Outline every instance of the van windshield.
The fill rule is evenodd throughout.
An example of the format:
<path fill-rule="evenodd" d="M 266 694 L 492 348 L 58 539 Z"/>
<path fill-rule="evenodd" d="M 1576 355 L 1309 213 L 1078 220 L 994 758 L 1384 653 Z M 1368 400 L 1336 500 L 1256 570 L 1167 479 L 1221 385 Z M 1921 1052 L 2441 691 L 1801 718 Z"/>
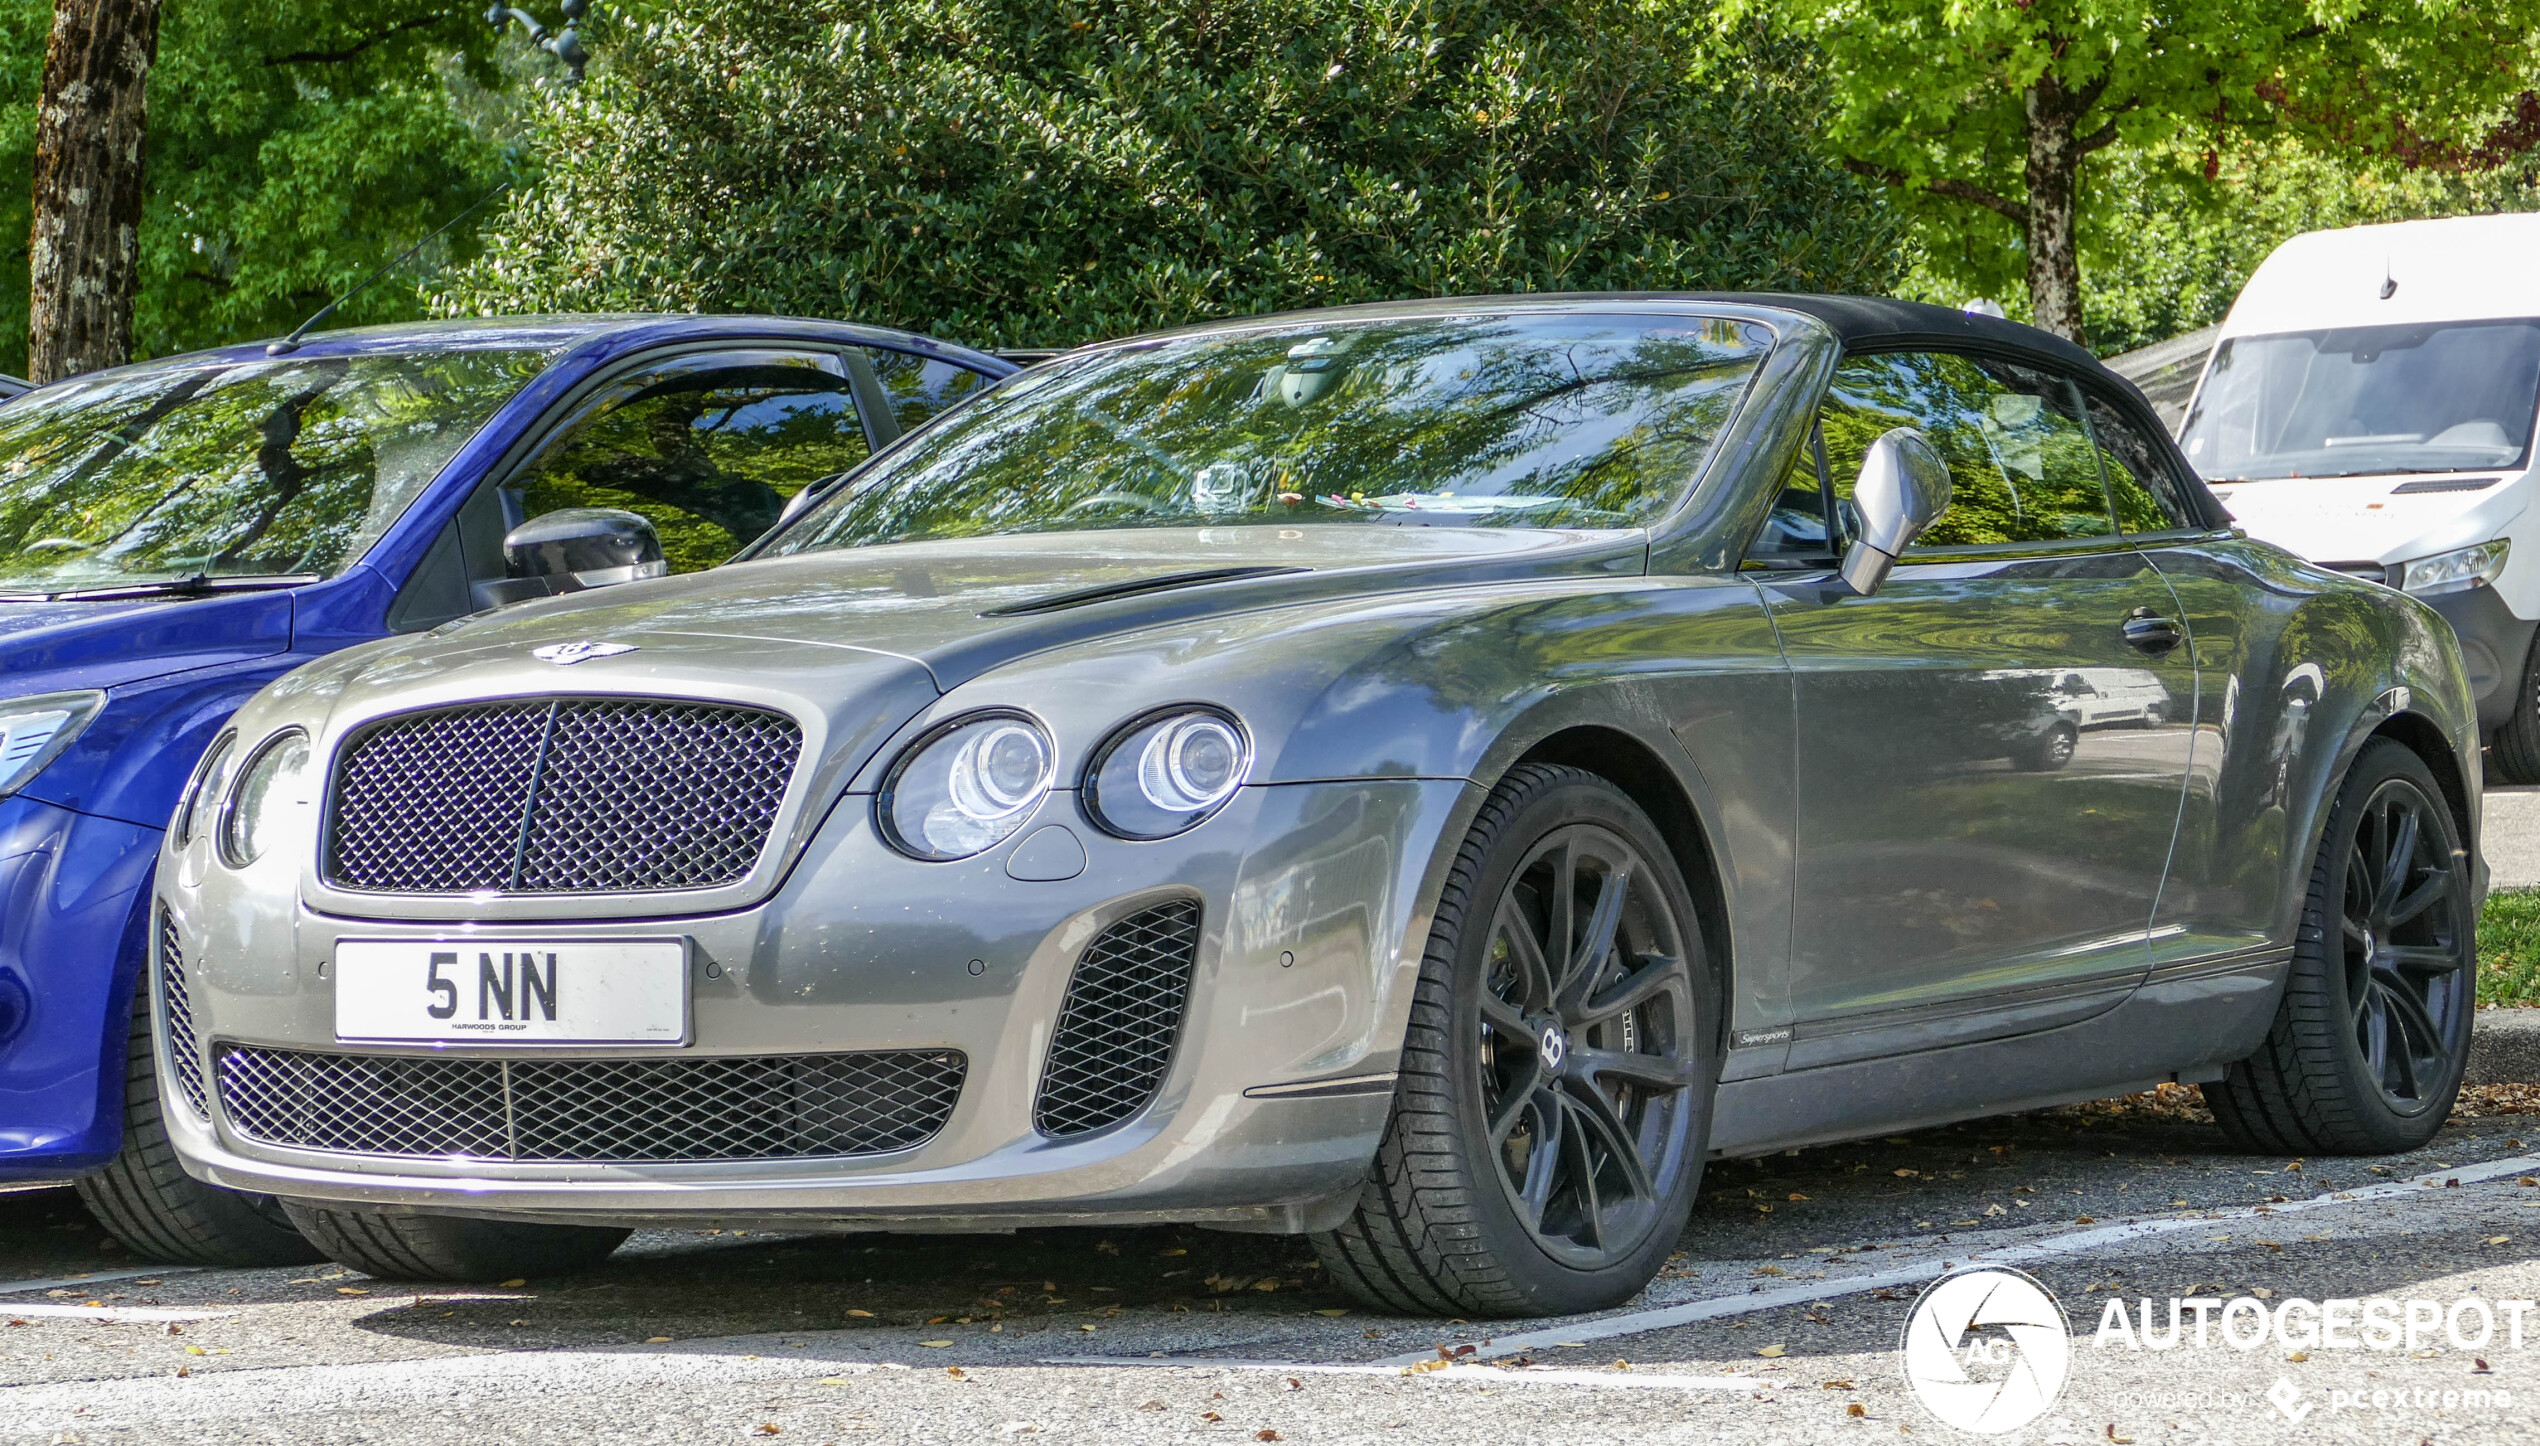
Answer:
<path fill-rule="evenodd" d="M 551 353 L 539 349 L 481 349 L 183 363 L 119 370 L 33 392 L 0 410 L 0 602 L 217 580 L 315 580 L 352 566 L 492 414 L 543 368 Z"/>
<path fill-rule="evenodd" d="M 2540 319 L 2379 326 L 2231 338 L 2219 346 L 2180 439 L 2189 462 L 2209 481 L 2485 470 L 2518 466 L 2528 453 L 2540 392 Z"/>

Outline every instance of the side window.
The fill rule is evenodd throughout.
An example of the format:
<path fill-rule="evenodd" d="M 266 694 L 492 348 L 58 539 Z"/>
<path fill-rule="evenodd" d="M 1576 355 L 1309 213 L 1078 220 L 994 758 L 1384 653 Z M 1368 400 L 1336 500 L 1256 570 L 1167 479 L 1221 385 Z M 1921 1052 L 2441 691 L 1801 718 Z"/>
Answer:
<path fill-rule="evenodd" d="M 583 405 L 502 488 L 506 526 L 564 508 L 611 507 L 634 511 L 654 523 L 672 573 L 694 572 L 718 564 L 775 524 L 787 500 L 813 482 L 855 466 L 870 450 L 844 366 L 835 354 L 760 350 L 688 356 L 629 375 Z"/>
<path fill-rule="evenodd" d="M 988 377 L 953 363 L 880 348 L 865 349 L 902 432 L 913 430 L 939 413 L 989 387 Z"/>
<path fill-rule="evenodd" d="M 2068 379 L 2016 364 L 1949 353 L 1885 353 L 1847 359 L 1839 368 L 1820 417 L 1828 467 L 1839 508 L 1849 510 L 1852 489 L 1869 446 L 1889 429 L 1907 425 L 1921 429 L 1950 467 L 1954 492 L 1949 508 L 1920 541 L 1922 548 L 2109 537 L 2115 532 L 2090 435 L 2082 423 L 2078 390 Z"/>
<path fill-rule="evenodd" d="M 2129 418 L 2098 397 L 2087 400 L 2088 419 L 2104 471 L 2108 494 L 2119 528 L 2128 533 L 2201 528 L 2203 524 L 2197 512 L 2180 494 L 2175 475 L 2164 462 L 2164 449 Z"/>

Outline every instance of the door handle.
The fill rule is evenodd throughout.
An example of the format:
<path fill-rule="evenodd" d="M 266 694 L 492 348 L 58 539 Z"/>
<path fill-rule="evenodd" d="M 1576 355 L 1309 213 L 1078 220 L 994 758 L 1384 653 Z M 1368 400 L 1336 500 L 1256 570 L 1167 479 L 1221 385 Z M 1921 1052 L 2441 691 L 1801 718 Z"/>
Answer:
<path fill-rule="evenodd" d="M 2157 656 L 2166 654 L 2178 646 L 2185 638 L 2184 629 L 2175 621 L 2158 615 L 2150 607 L 2141 607 L 2128 614 L 2122 624 L 2122 633 L 2127 644 L 2143 652 Z"/>

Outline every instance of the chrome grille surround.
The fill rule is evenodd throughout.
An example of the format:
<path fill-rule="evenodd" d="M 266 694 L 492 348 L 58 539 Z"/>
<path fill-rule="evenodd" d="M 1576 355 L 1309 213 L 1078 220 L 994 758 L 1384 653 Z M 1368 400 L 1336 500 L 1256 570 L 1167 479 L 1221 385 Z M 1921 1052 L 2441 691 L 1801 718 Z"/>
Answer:
<path fill-rule="evenodd" d="M 164 906 L 158 910 L 158 975 L 163 1014 L 165 1056 L 196 1117 L 209 1119 L 198 1034 L 191 1017 L 190 998 L 184 973 L 184 961 L 173 916 Z"/>
<path fill-rule="evenodd" d="M 1170 1065 L 1185 1007 L 1199 939 L 1201 910 L 1196 900 L 1174 900 L 1124 917 L 1097 936 L 1081 955 L 1072 973 L 1035 1102 L 1035 1126 L 1045 1136 L 1060 1138 L 1090 1134 L 1129 1119 L 1151 1103 Z"/>
<path fill-rule="evenodd" d="M 645 698 L 551 698 L 470 705 L 395 716 L 366 726 L 339 748 L 331 782 L 324 873 L 327 884 L 348 890 L 408 894 L 649 892 L 709 889 L 747 878 L 762 854 L 801 753 L 802 733 L 795 721 L 771 710 L 689 700 Z"/>
<path fill-rule="evenodd" d="M 909 1150 L 935 1138 L 951 1115 L 966 1076 L 966 1056 L 950 1050 L 638 1059 L 509 1059 L 374 1055 L 227 1046 L 216 1061 L 222 1111 L 240 1135 L 266 1144 L 334 1153 L 409 1158 L 458 1158 L 511 1163 L 689 1162 L 856 1157 Z"/>

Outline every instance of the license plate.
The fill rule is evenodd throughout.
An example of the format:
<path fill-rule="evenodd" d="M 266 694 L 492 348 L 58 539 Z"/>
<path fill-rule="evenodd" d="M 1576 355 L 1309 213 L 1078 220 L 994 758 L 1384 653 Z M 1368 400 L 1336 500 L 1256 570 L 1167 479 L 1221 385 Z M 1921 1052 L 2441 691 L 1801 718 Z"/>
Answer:
<path fill-rule="evenodd" d="M 687 1032 L 687 950 L 680 940 L 553 942 L 528 940 L 473 939 L 418 941 L 339 941 L 335 955 L 336 1037 L 346 1041 L 489 1043 L 684 1043 Z"/>

